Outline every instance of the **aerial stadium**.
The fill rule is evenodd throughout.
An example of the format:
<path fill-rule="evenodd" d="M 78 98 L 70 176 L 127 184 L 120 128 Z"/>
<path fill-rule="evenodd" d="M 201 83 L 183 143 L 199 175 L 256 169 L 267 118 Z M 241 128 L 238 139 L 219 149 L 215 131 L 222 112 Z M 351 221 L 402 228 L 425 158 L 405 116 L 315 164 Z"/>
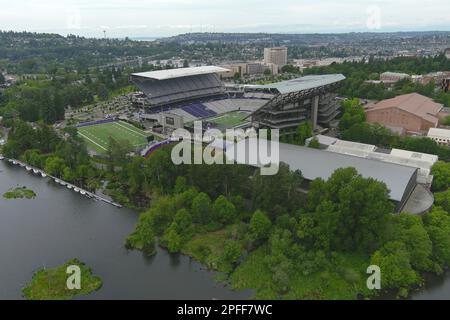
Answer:
<path fill-rule="evenodd" d="M 310 119 L 315 129 L 318 125 L 326 126 L 339 114 L 339 105 L 336 101 L 336 96 L 333 92 L 345 78 L 342 74 L 322 75 L 313 75 L 267 85 L 225 85 L 220 78 L 220 74 L 230 70 L 214 66 L 184 68 L 137 73 L 131 74 L 131 81 L 142 91 L 142 95 L 135 100 L 135 105 L 139 107 L 140 111 L 138 115 L 139 119 L 151 121 L 161 125 L 163 133 L 167 134 L 177 128 L 190 126 L 195 120 L 203 120 L 205 127 L 215 127 L 221 129 L 236 127 L 275 128 L 280 129 L 282 134 L 292 132 L 303 121 Z"/>

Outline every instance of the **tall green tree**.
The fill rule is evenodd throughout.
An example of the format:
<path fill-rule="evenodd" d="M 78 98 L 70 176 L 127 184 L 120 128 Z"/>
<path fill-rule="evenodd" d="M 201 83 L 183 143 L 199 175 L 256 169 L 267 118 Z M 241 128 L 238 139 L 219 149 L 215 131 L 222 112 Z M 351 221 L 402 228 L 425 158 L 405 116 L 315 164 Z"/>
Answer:
<path fill-rule="evenodd" d="M 365 121 L 365 113 L 360 100 L 355 98 L 356 99 L 350 99 L 342 101 L 341 105 L 343 110 L 343 114 L 340 120 L 339 125 L 340 131 L 344 131 L 350 128 L 354 125 Z"/>
<path fill-rule="evenodd" d="M 205 193 L 201 192 L 193 199 L 192 205 L 192 209 L 193 221 L 197 223 L 203 224 L 207 224 L 211 222 L 212 214 L 212 209 L 211 200 L 209 196 Z"/>
<path fill-rule="evenodd" d="M 255 241 L 259 241 L 268 239 L 272 227 L 272 223 L 268 217 L 267 217 L 262 211 L 258 210 L 254 212 L 250 221 L 250 234 L 251 238 Z"/>
<path fill-rule="evenodd" d="M 400 296 L 406 297 L 409 289 L 421 283 L 420 275 L 413 269 L 410 259 L 410 255 L 404 243 L 400 241 L 387 242 L 380 250 L 378 250 L 372 255 L 371 264 L 379 266 L 382 272 L 381 284 L 383 288 L 390 289 L 396 289 L 400 288 L 399 293 Z"/>
<path fill-rule="evenodd" d="M 296 131 L 296 140 L 297 144 L 302 145 L 302 146 L 305 145 L 305 140 L 311 137 L 312 137 L 313 133 L 312 125 L 310 121 L 307 121 L 300 123 Z"/>
<path fill-rule="evenodd" d="M 450 215 L 446 212 L 439 208 L 435 208 L 424 217 L 424 224 L 432 243 L 433 260 L 438 264 L 437 269 L 442 272 L 442 266 L 450 264 Z"/>
<path fill-rule="evenodd" d="M 313 182 L 310 187 L 307 206 L 308 210 L 313 212 L 317 211 L 325 213 L 313 217 L 316 220 L 321 217 L 328 218 L 334 217 L 331 220 L 335 226 L 335 232 L 331 239 L 332 242 L 331 247 L 335 250 L 356 250 L 360 249 L 369 252 L 377 248 L 384 242 L 386 226 L 390 215 L 394 209 L 393 205 L 389 199 L 389 191 L 385 184 L 370 178 L 367 179 L 358 174 L 354 168 L 342 168 L 336 170 L 326 182 L 319 180 Z M 330 213 L 338 213 L 337 222 L 335 216 Z M 316 221 L 314 225 L 320 225 L 320 221 Z"/>
<path fill-rule="evenodd" d="M 215 221 L 219 222 L 220 224 L 225 225 L 233 222 L 236 218 L 236 209 L 233 203 L 232 203 L 225 197 L 221 195 L 215 201 L 213 207 L 214 217 Z"/>
<path fill-rule="evenodd" d="M 441 161 L 437 161 L 433 166 L 431 172 L 434 178 L 433 177 L 433 182 L 432 187 L 434 191 L 443 191 L 448 189 L 450 185 L 450 163 L 448 163 Z"/>

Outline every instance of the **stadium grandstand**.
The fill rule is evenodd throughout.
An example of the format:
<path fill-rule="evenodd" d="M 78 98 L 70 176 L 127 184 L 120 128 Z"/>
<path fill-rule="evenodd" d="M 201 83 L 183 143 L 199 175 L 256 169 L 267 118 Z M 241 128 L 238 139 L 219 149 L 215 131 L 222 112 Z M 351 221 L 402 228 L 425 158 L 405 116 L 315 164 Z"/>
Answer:
<path fill-rule="evenodd" d="M 339 107 L 332 92 L 340 82 L 346 78 L 342 75 L 332 75 L 308 76 L 292 80 L 266 85 L 225 85 L 220 79 L 220 74 L 228 71 L 228 69 L 214 66 L 204 66 L 202 67 L 184 68 L 137 73 L 131 74 L 131 80 L 142 92 L 143 96 L 140 101 L 140 111 L 137 117 L 142 120 L 150 120 L 161 124 L 168 131 L 200 119 L 211 121 L 207 127 L 214 126 L 217 118 L 219 128 L 250 126 L 277 128 L 286 131 L 295 129 L 301 121 L 311 119 L 315 128 L 317 123 L 327 125 L 339 112 Z M 175 122 L 174 117 L 181 119 Z M 244 112 L 247 116 L 241 117 Z M 236 123 L 236 118 L 241 120 Z"/>
<path fill-rule="evenodd" d="M 251 121 L 254 126 L 258 128 L 262 127 L 275 128 L 287 132 L 293 131 L 301 121 L 311 120 L 314 129 L 320 124 L 327 126 L 339 113 L 340 106 L 336 100 L 336 95 L 333 93 L 337 87 L 346 78 L 341 74 L 330 74 L 328 75 L 311 75 L 287 81 L 261 86 L 253 86 L 253 89 L 267 90 L 275 94 L 275 97 L 266 104 L 251 115 Z"/>

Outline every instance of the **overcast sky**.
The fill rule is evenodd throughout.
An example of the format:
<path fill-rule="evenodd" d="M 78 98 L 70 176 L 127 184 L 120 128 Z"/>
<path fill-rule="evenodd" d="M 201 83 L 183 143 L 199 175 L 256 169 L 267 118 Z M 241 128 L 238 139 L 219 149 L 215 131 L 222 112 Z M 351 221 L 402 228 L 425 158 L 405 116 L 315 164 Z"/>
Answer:
<path fill-rule="evenodd" d="M 190 32 L 287 32 L 294 33 L 368 31 L 450 30 L 450 0 L 444 0 L 262 0 L 42 0 L 0 0 L 0 30 L 53 32 L 65 35 L 69 33 L 97 37 L 102 36 L 105 29 L 108 37 L 164 36 Z"/>

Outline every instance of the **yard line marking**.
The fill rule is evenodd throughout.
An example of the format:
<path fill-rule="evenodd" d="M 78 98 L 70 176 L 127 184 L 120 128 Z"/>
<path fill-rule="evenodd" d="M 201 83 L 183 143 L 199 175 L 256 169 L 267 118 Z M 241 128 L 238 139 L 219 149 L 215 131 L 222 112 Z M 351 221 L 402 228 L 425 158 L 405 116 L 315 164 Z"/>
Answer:
<path fill-rule="evenodd" d="M 108 150 L 101 145 L 96 142 L 80 132 L 78 132 L 81 136 L 90 141 L 104 150 L 106 151 Z"/>
<path fill-rule="evenodd" d="M 88 130 L 82 130 L 83 133 L 88 136 L 92 137 L 92 139 L 99 141 L 104 145 L 108 145 L 108 143 L 97 135 L 92 132 Z"/>
<path fill-rule="evenodd" d="M 121 130 L 121 132 L 122 132 L 128 136 L 133 138 L 136 139 L 142 139 L 142 137 L 131 131 L 131 132 L 125 128 L 121 127 L 123 126 L 117 125 L 115 129 L 117 130 Z"/>
<path fill-rule="evenodd" d="M 136 134 L 138 134 L 144 137 L 146 137 L 146 135 L 142 134 L 142 133 L 129 128 L 130 127 L 125 126 L 122 124 L 120 123 L 122 122 L 117 122 L 114 124 L 116 124 Z"/>

